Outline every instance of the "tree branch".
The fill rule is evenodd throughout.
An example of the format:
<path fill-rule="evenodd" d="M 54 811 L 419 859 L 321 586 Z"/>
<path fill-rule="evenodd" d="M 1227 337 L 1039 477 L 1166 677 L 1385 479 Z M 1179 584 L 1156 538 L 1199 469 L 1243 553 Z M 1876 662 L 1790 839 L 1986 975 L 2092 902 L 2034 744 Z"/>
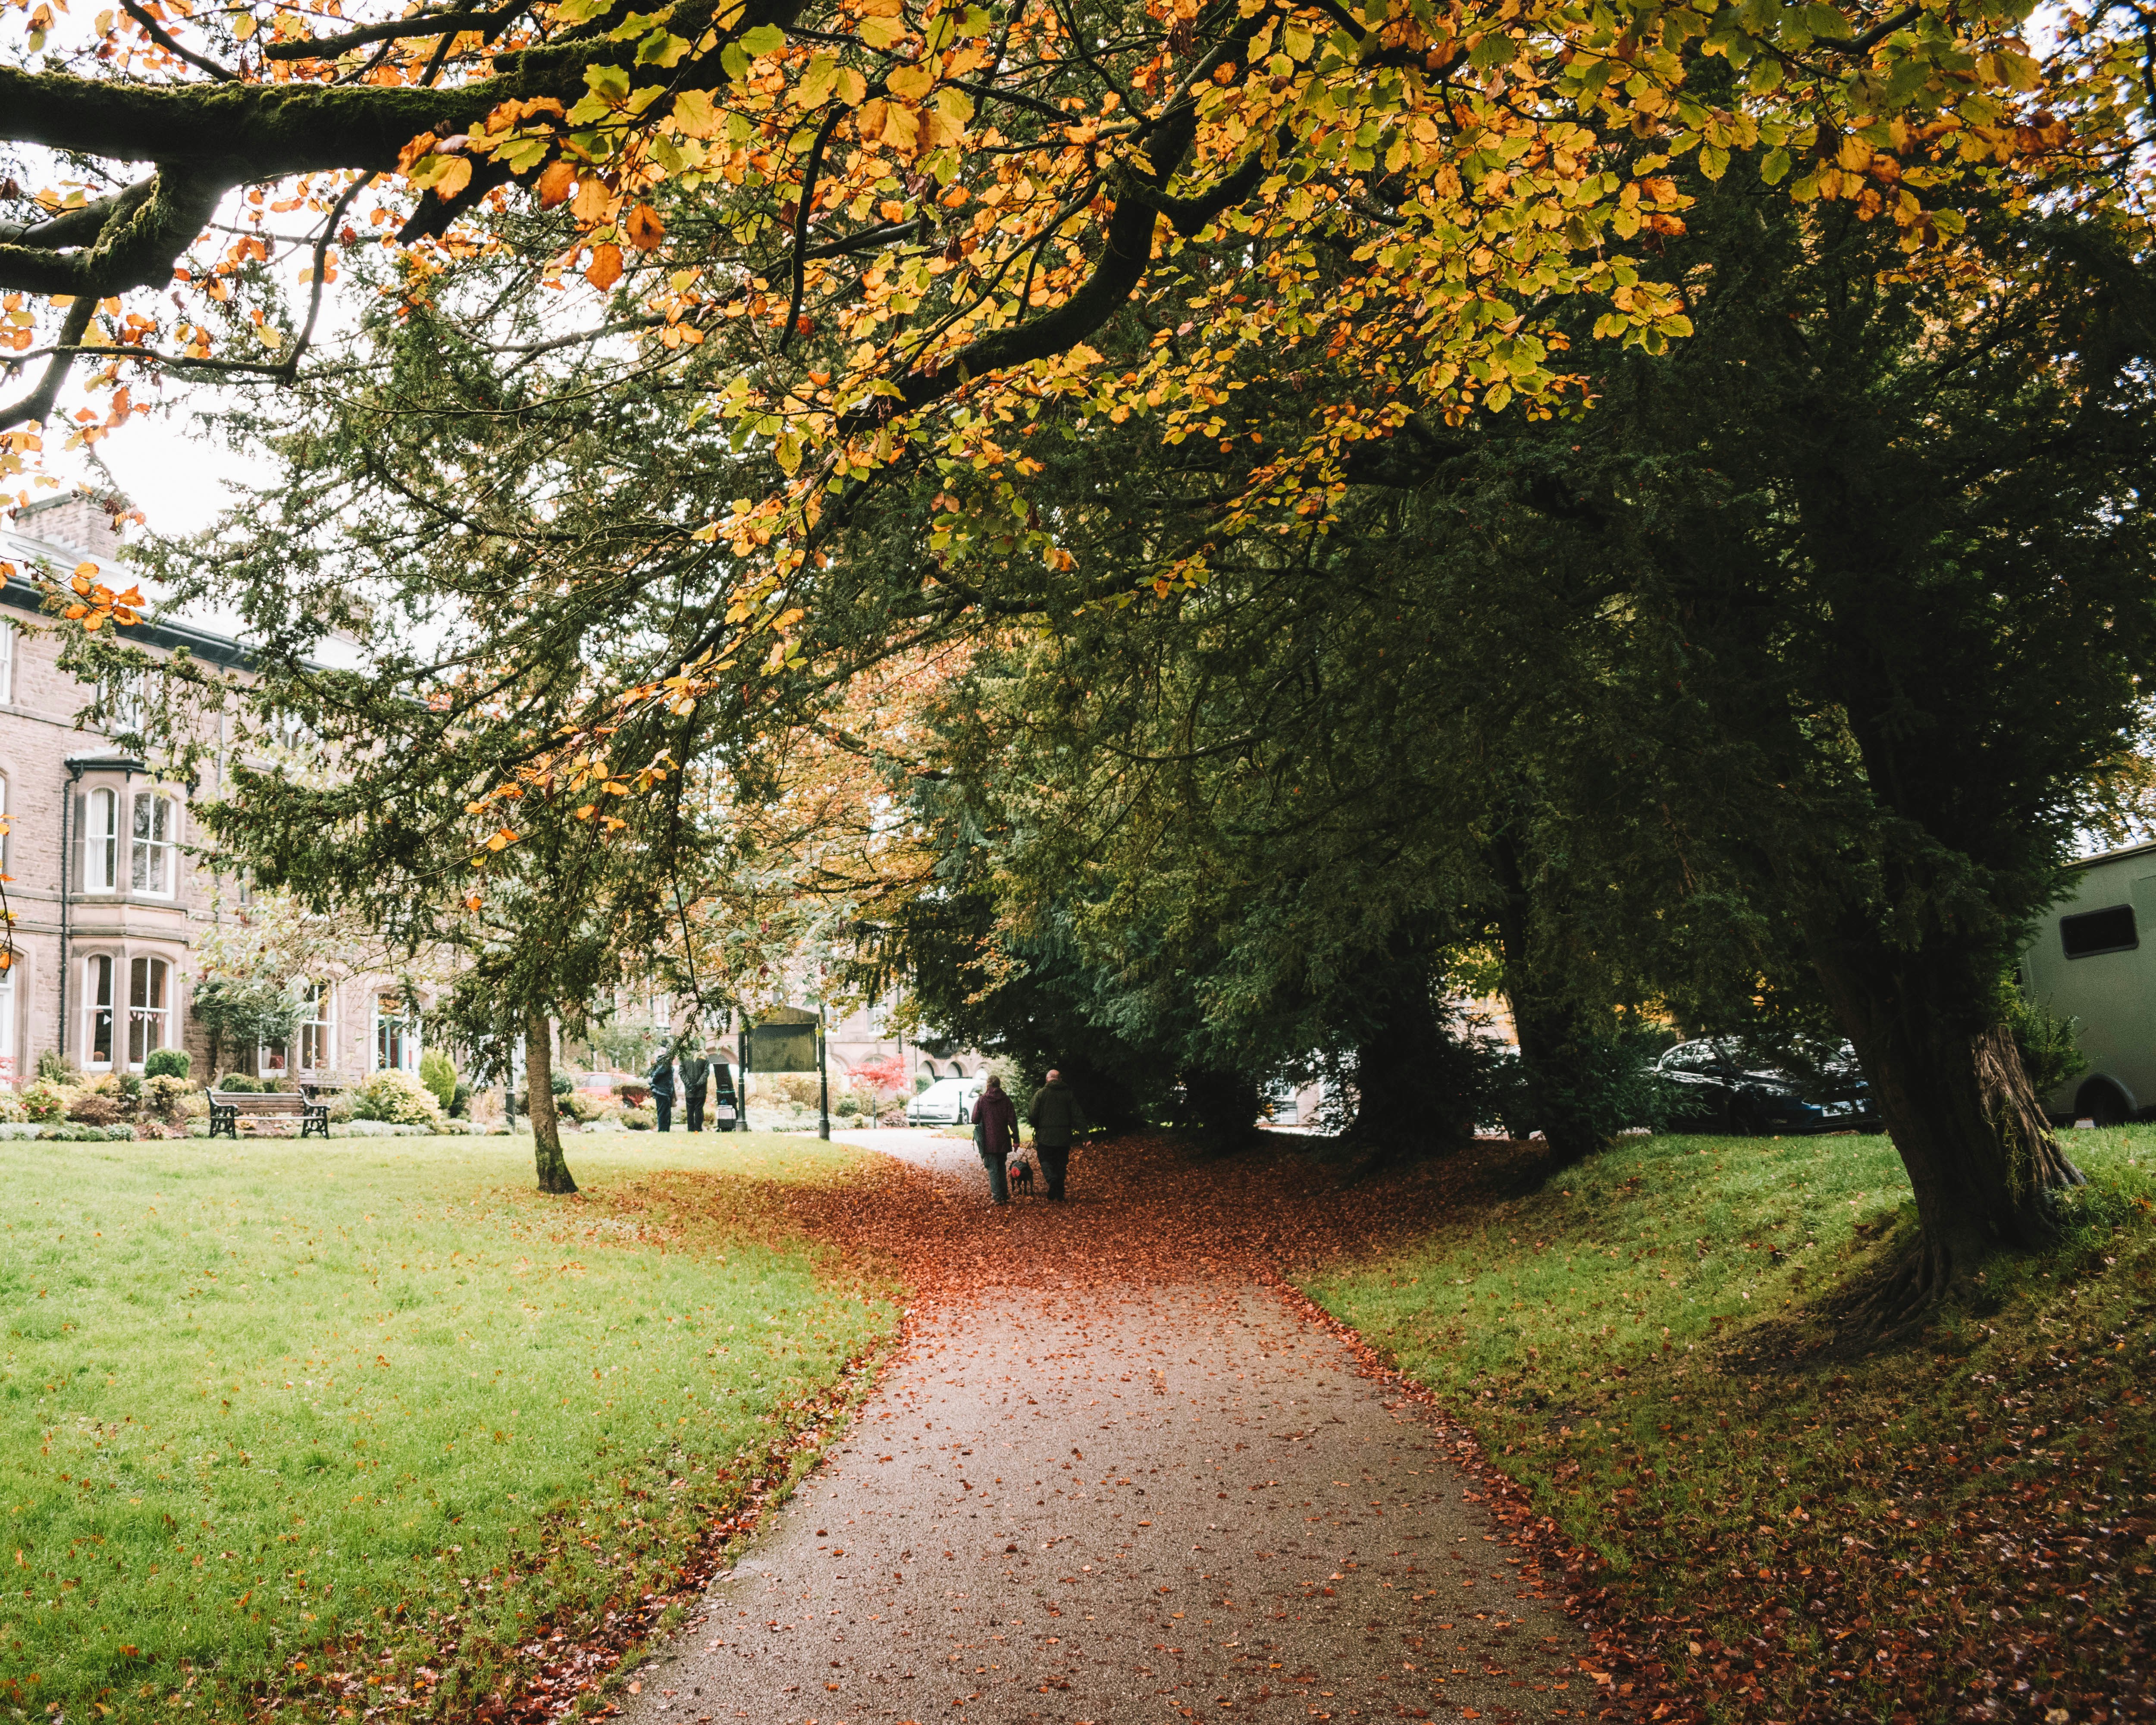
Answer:
<path fill-rule="evenodd" d="M 171 54 L 222 81 L 236 81 L 236 74 L 218 63 L 182 46 L 157 23 L 154 18 L 135 0 L 121 0 L 122 8 L 153 42 Z"/>
<path fill-rule="evenodd" d="M 95 307 L 95 300 L 85 295 L 78 297 L 69 309 L 62 329 L 62 345 L 53 356 L 38 385 L 11 407 L 0 407 L 0 431 L 18 424 L 44 421 L 51 411 L 60 388 L 72 365 L 74 348 L 87 328 Z"/>
<path fill-rule="evenodd" d="M 849 110 L 842 104 L 833 104 L 819 128 L 803 167 L 795 219 L 792 286 L 788 315 L 777 346 L 780 355 L 787 351 L 800 316 L 805 289 L 807 257 L 805 239 L 812 215 L 815 189 L 826 146 L 839 121 Z"/>
<path fill-rule="evenodd" d="M 83 250 L 64 255 L 33 246 L 0 244 L 0 286 L 45 295 L 107 295 L 136 287 L 161 285 L 170 278 L 172 261 L 202 230 L 224 187 L 161 164 L 157 174 L 110 201 L 96 244 Z"/>
<path fill-rule="evenodd" d="M 1922 17 L 1924 10 L 1921 4 L 1912 4 L 1890 17 L 1865 33 L 1845 42 L 1827 40 L 1815 41 L 1815 47 L 1838 53 L 1853 54 L 1865 53 L 1891 34 Z"/>
<path fill-rule="evenodd" d="M 489 37 L 529 7 L 529 0 L 507 0 L 507 3 L 491 12 L 455 11 L 429 13 L 362 27 L 333 36 L 264 44 L 261 51 L 267 60 L 299 60 L 316 58 L 334 59 L 352 49 L 371 44 L 444 33 L 454 35 L 475 30 Z"/>

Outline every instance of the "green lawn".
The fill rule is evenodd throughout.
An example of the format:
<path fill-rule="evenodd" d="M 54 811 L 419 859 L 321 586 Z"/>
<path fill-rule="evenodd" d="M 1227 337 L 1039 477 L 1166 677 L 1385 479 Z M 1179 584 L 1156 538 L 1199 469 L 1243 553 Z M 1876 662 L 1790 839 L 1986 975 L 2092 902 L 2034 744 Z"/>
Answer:
<path fill-rule="evenodd" d="M 2138 1625 L 2156 1623 L 2156 1473 L 2147 1401 L 2156 1353 L 2156 1127 L 2070 1134 L 2070 1147 L 2091 1178 L 2065 1247 L 2046 1259 L 1994 1261 L 1974 1308 L 1945 1312 L 1921 1339 L 1881 1349 L 1853 1345 L 1835 1301 L 1905 1239 L 1913 1221 L 1900 1167 L 1884 1138 L 1630 1139 L 1553 1191 L 1471 1212 L 1408 1251 L 1313 1279 L 1307 1291 L 1467 1414 L 1489 1451 L 1574 1541 L 1595 1551 L 1625 1615 L 1652 1625 L 1655 1651 L 1723 1717 L 1953 1716 L 1972 1702 L 2078 1719 L 2133 1713 L 2149 1671 Z"/>
<path fill-rule="evenodd" d="M 0 1563 L 15 1579 L 0 1608 L 0 1701 L 43 1716 L 57 1702 L 70 1720 L 164 1718 L 182 1695 L 199 1717 L 238 1718 L 264 1689 L 316 1697 L 301 1715 L 332 1711 L 325 1673 L 350 1671 L 369 1700 L 471 1701 L 500 1680 L 501 1653 L 542 1621 L 572 1630 L 669 1576 L 719 1508 L 737 1499 L 818 1397 L 891 1333 L 896 1307 L 793 1236 L 775 1209 L 780 1183 L 838 1178 L 860 1153 L 793 1137 L 572 1139 L 582 1199 L 546 1199 L 533 1191 L 528 1138 L 0 1144 L 1 1463 L 8 1521 Z"/>

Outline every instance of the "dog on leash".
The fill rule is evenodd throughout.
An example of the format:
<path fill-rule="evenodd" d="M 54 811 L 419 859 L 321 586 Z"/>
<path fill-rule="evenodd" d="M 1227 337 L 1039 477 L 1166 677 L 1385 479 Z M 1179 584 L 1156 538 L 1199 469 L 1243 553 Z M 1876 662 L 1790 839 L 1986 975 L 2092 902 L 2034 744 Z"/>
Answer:
<path fill-rule="evenodd" d="M 1034 1189 L 1034 1178 L 1032 1163 L 1025 1158 L 1013 1162 L 1009 1169 L 1009 1188 L 1014 1192 L 1023 1192 L 1030 1196 Z"/>

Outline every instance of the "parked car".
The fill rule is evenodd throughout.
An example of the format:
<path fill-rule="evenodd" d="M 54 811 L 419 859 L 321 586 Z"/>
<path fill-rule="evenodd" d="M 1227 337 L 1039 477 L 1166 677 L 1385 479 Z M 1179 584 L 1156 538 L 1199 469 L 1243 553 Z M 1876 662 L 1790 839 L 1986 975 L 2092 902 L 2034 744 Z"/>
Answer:
<path fill-rule="evenodd" d="M 937 1079 L 906 1102 L 906 1124 L 915 1127 L 963 1124 L 970 1122 L 973 1106 L 984 1088 L 984 1081 L 978 1077 L 953 1076 Z"/>
<path fill-rule="evenodd" d="M 1656 1069 L 1676 1095 L 1671 1132 L 1743 1135 L 1794 1134 L 1853 1129 L 1876 1129 L 1878 1118 L 1853 1050 L 1846 1042 L 1815 1050 L 1809 1060 L 1781 1060 L 1727 1036 L 1690 1040 L 1667 1050 Z"/>

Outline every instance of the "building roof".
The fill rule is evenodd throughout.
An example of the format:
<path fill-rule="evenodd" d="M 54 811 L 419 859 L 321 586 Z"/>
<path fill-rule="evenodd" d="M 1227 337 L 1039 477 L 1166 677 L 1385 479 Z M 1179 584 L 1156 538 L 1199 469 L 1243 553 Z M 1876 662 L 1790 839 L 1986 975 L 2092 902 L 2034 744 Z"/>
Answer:
<path fill-rule="evenodd" d="M 2123 860 L 2142 855 L 2156 856 L 2156 840 L 2148 840 L 2097 855 L 2076 860 L 2069 865 L 2075 868 L 2087 868 Z"/>
<path fill-rule="evenodd" d="M 17 530 L 0 529 L 0 560 L 18 564 L 18 572 L 0 583 L 0 608 L 42 617 L 46 589 L 20 568 L 23 565 L 70 568 L 76 560 L 78 548 L 34 537 Z M 126 640 L 174 651 L 184 649 L 193 657 L 228 670 L 249 669 L 253 656 L 244 643 L 234 637 L 177 619 L 148 620 L 127 628 Z"/>

